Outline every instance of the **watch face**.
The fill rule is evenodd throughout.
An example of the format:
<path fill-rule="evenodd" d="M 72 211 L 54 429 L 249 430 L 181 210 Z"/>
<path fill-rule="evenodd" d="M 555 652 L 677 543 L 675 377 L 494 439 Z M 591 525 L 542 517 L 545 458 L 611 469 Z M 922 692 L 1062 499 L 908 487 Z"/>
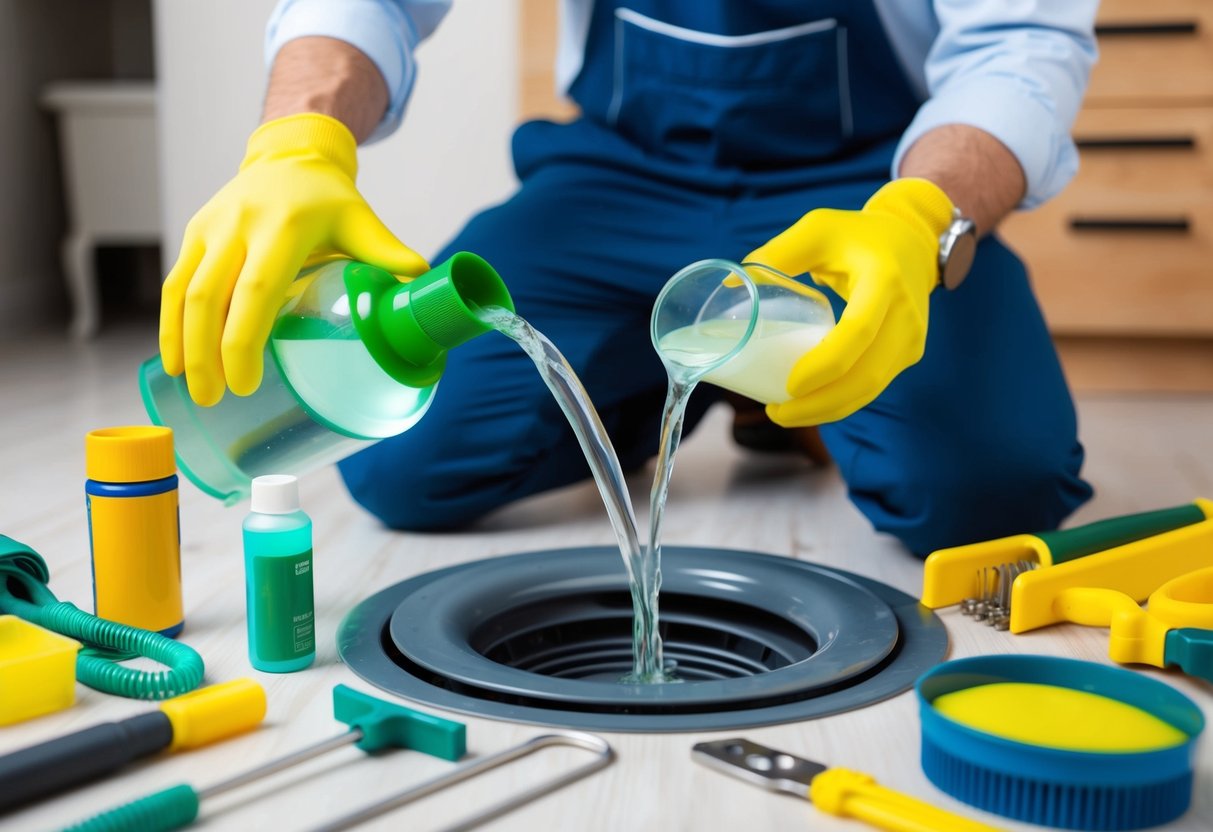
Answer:
<path fill-rule="evenodd" d="M 975 256 L 977 244 L 975 227 L 971 220 L 959 219 L 947 230 L 941 249 L 940 280 L 947 290 L 955 289 L 963 282 L 971 267 Z"/>

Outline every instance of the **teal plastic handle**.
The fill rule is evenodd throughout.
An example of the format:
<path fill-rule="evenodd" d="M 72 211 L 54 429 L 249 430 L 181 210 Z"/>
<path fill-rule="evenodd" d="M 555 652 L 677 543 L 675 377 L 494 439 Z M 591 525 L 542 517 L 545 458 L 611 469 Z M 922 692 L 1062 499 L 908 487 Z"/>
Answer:
<path fill-rule="evenodd" d="M 460 759 L 466 752 L 466 725 L 445 719 L 376 698 L 340 684 L 333 689 L 334 713 L 335 719 L 361 731 L 363 735 L 355 746 L 368 753 L 387 748 L 407 748 L 452 761 Z"/>
<path fill-rule="evenodd" d="M 197 818 L 199 810 L 199 798 L 192 787 L 182 784 L 147 796 L 97 815 L 78 824 L 65 828 L 64 832 L 166 832 L 187 827 Z"/>
<path fill-rule="evenodd" d="M 1049 548 L 1054 564 L 1065 562 L 1206 520 L 1205 512 L 1194 502 L 1185 505 L 1106 519 L 1075 528 L 1036 534 Z"/>
<path fill-rule="evenodd" d="M 1183 628 L 1168 631 L 1164 647 L 1164 663 L 1168 666 L 1176 666 L 1189 675 L 1213 681 L 1213 631 L 1195 628 Z"/>

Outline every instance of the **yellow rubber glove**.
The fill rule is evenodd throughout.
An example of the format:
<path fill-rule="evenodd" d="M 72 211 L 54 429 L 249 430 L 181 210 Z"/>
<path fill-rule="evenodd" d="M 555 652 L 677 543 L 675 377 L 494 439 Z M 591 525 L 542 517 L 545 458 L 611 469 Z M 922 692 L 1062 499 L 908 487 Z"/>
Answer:
<path fill-rule="evenodd" d="M 813 425 L 840 420 L 872 402 L 900 372 L 922 358 L 927 331 L 929 295 L 938 282 L 939 239 L 951 222 L 954 207 L 944 191 L 925 179 L 897 179 L 878 190 L 859 211 L 816 209 L 748 256 L 745 261 L 765 264 L 791 275 L 807 274 L 832 289 L 848 303 L 836 327 L 794 366 L 786 383 L 793 400 L 767 406 L 768 417 L 784 427 Z"/>
<path fill-rule="evenodd" d="M 179 255 L 163 286 L 160 326 L 160 351 L 165 370 L 173 376 L 185 372 L 191 397 L 200 405 L 213 405 L 223 397 L 225 385 L 238 395 L 250 395 L 261 383 L 265 345 L 287 289 L 304 265 L 338 255 L 366 262 L 397 275 L 415 276 L 429 269 L 425 260 L 398 240 L 377 217 L 355 187 L 356 139 L 340 121 L 320 114 L 298 114 L 265 123 L 251 135 L 239 173 L 205 204 L 188 223 Z"/>

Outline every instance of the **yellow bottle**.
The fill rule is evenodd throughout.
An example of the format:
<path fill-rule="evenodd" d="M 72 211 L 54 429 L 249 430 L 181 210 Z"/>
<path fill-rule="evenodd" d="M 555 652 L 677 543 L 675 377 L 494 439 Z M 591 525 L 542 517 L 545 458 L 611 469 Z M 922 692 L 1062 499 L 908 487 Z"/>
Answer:
<path fill-rule="evenodd" d="M 180 568 L 178 489 L 172 431 L 165 427 L 133 426 L 95 430 L 86 435 L 86 493 L 92 560 L 95 615 L 102 618 L 175 637 L 184 626 Z"/>

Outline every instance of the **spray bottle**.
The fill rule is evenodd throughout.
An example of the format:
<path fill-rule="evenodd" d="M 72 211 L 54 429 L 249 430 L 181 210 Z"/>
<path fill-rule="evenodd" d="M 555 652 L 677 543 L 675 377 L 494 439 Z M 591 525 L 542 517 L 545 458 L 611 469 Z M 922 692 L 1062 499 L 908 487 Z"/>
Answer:
<path fill-rule="evenodd" d="M 315 631 L 312 563 L 312 521 L 300 508 L 297 478 L 287 475 L 265 475 L 252 480 L 250 513 L 243 523 L 249 653 L 250 662 L 255 669 L 268 672 L 291 672 L 307 668 L 315 659 Z"/>

